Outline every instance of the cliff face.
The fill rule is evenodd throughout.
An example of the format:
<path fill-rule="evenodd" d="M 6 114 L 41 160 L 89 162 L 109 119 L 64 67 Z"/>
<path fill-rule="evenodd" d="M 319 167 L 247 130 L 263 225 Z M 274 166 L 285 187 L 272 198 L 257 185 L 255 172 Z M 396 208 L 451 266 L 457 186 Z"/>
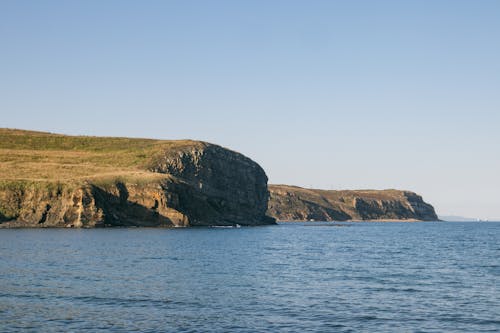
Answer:
<path fill-rule="evenodd" d="M 307 221 L 311 220 L 320 221 L 375 220 L 409 220 L 436 221 L 438 218 L 432 206 L 424 202 L 421 196 L 409 191 L 387 190 L 331 191 L 306 189 L 298 187 L 282 185 L 269 185 L 270 199 L 268 207 L 268 215 L 273 216 L 278 220 L 287 221 Z"/>
<path fill-rule="evenodd" d="M 172 182 L 166 185 L 167 192 L 176 193 L 176 200 L 170 204 L 175 209 L 189 216 L 189 225 L 233 224 L 252 225 L 266 223 L 274 223 L 274 219 L 265 216 L 269 195 L 267 184 L 267 176 L 261 167 L 247 157 L 215 145 L 203 144 L 199 146 L 191 147 L 176 151 L 169 150 L 158 156 L 149 167 L 150 172 L 169 174 L 182 181 Z"/>
<path fill-rule="evenodd" d="M 87 152 L 76 155 L 69 144 L 58 136 L 56 144 L 60 146 L 60 140 L 64 141 L 67 149 L 40 153 L 36 160 L 39 164 L 34 172 L 40 172 L 41 177 L 48 173 L 46 168 L 78 168 L 70 165 L 66 150 L 71 150 L 70 158 L 85 158 L 79 169 L 87 168 L 91 172 L 105 170 L 102 174 L 62 179 L 38 179 L 31 174 L 26 174 L 26 179 L 0 179 L 0 227 L 89 227 L 112 226 L 157 226 L 248 225 L 273 224 L 275 219 L 266 216 L 267 203 L 269 195 L 266 175 L 260 166 L 245 156 L 221 147 L 203 142 L 185 141 L 178 143 L 152 142 L 152 149 L 148 141 L 141 142 L 141 149 L 132 156 L 130 151 L 113 151 L 112 154 L 128 154 L 126 159 L 116 155 L 103 154 L 101 145 L 97 154 Z M 11 171 L 8 165 L 0 165 L 4 173 L 23 176 L 27 172 Z M 136 156 L 142 159 L 136 168 L 125 169 L 124 165 L 136 160 Z M 13 167 L 21 168 L 21 163 L 12 163 Z M 25 158 L 22 149 L 16 153 Z M 150 156 L 144 157 L 144 151 L 150 152 Z M 47 156 L 56 156 L 45 162 Z M 117 166 L 110 165 L 109 159 Z"/>
<path fill-rule="evenodd" d="M 145 226 L 149 227 L 162 226 L 166 227 L 177 226 L 189 226 L 189 211 L 184 214 L 172 207 L 178 205 L 178 193 L 167 192 L 167 187 L 172 181 L 166 178 L 144 184 L 126 183 L 119 181 L 103 184 L 84 184 L 80 185 L 27 183 L 16 188 L 12 187 L 0 190 L 0 202 L 3 213 L 0 217 L 0 222 L 7 222 L 3 226 L 14 227 L 93 227 L 116 226 Z"/>

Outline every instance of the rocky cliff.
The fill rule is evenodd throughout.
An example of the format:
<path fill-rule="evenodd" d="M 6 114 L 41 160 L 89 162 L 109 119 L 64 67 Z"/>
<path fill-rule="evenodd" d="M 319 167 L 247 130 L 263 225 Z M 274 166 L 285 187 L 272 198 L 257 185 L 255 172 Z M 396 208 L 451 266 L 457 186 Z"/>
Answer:
<path fill-rule="evenodd" d="M 269 185 L 270 199 L 268 206 L 268 215 L 273 216 L 278 220 L 287 221 L 332 221 L 367 220 L 436 221 L 438 218 L 432 206 L 424 202 L 421 196 L 409 191 L 387 190 L 370 190 L 334 191 L 311 189 L 282 185 Z"/>
<path fill-rule="evenodd" d="M 213 144 L 194 141 L 172 141 L 114 138 L 73 137 L 34 132 L 16 131 L 4 129 L 0 131 L 0 176 L 0 227 L 88 227 L 111 226 L 160 226 L 257 225 L 274 223 L 274 219 L 266 216 L 268 194 L 266 174 L 260 166 L 245 156 Z"/>

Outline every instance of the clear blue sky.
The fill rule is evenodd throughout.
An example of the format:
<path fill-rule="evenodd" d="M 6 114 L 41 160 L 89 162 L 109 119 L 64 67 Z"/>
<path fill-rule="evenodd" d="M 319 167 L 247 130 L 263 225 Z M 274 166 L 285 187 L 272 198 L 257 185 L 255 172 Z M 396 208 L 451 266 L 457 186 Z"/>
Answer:
<path fill-rule="evenodd" d="M 500 1 L 471 0 L 438 1 L 272 1 L 35 1 L 1 0 L 0 8 L 0 126 L 75 134 L 147 137 L 171 139 L 190 138 L 213 142 L 241 152 L 257 161 L 265 168 L 271 182 L 330 189 L 393 188 L 415 190 L 434 205 L 439 213 L 500 219 Z"/>

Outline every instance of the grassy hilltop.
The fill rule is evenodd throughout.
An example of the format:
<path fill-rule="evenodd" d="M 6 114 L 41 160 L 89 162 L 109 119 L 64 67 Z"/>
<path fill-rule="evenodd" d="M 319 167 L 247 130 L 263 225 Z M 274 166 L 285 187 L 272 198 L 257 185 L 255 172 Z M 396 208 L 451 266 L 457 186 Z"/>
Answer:
<path fill-rule="evenodd" d="M 147 171 L 148 167 L 153 164 L 156 158 L 163 152 L 170 149 L 181 149 L 185 147 L 199 146 L 204 143 L 188 140 L 167 141 L 163 140 L 109 137 L 70 136 L 40 132 L 11 129 L 0 129 L 0 181 L 57 181 L 64 182 L 91 179 L 96 180 L 117 177 L 154 177 L 155 173 Z"/>

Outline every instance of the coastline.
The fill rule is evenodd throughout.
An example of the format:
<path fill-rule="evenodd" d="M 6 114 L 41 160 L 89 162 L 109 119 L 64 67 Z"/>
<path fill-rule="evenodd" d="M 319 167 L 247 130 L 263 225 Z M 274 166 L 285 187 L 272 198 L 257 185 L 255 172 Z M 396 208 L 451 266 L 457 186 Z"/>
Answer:
<path fill-rule="evenodd" d="M 379 219 L 361 220 L 358 219 L 354 220 L 346 220 L 342 221 L 336 220 L 330 220 L 326 221 L 316 220 L 313 221 L 309 220 L 277 220 L 277 222 L 282 223 L 313 223 L 317 222 L 340 223 L 348 222 L 350 223 L 371 222 L 410 222 L 442 222 L 441 220 L 431 221 L 426 220 L 410 219 Z"/>

